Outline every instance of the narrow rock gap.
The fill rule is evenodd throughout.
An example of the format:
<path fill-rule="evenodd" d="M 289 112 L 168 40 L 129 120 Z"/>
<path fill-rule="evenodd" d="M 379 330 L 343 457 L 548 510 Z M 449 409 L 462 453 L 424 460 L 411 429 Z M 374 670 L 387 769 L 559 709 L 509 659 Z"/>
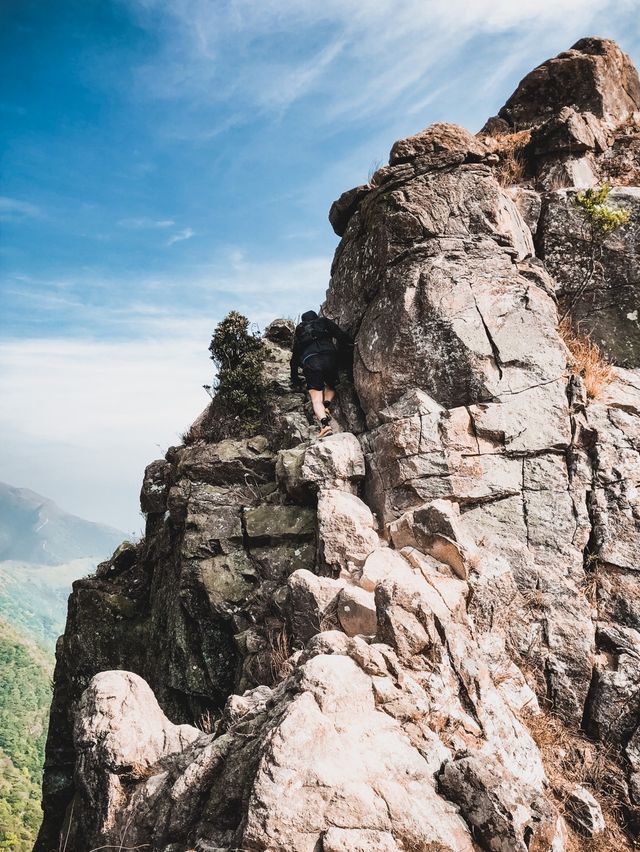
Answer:
<path fill-rule="evenodd" d="M 500 380 L 503 379 L 502 362 L 499 349 L 492 336 L 480 310 L 474 293 L 472 291 L 472 297 L 473 297 L 476 310 L 479 316 L 492 352 L 495 365 L 497 369 Z"/>

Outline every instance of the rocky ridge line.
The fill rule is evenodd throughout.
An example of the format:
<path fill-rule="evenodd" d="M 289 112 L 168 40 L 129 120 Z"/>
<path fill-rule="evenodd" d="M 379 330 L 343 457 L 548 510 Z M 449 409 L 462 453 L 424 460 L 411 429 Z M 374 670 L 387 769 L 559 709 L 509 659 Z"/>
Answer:
<path fill-rule="evenodd" d="M 143 845 L 166 852 L 245 850 L 320 852 L 391 852 L 397 850 L 569 850 L 579 837 L 614 834 L 621 849 L 637 829 L 640 770 L 640 596 L 637 585 L 639 525 L 640 378 L 630 349 L 601 400 L 589 400 L 579 377 L 567 370 L 567 351 L 558 333 L 558 301 L 571 294 L 584 246 L 579 230 L 558 223 L 578 220 L 568 189 L 547 190 L 544 168 L 511 187 L 500 186 L 504 135 L 577 126 L 562 113 L 569 107 L 602 143 L 587 156 L 611 170 L 623 136 L 636 135 L 640 85 L 627 57 L 611 41 L 588 39 L 531 73 L 479 137 L 441 123 L 393 146 L 389 165 L 333 205 L 330 221 L 341 235 L 324 311 L 355 336 L 354 393 L 347 386 L 341 402 L 344 432 L 313 444 L 303 397 L 289 390 L 287 371 L 291 327 L 278 320 L 266 332 L 273 415 L 269 435 L 209 444 L 205 435 L 147 468 L 141 498 L 148 529 L 140 547 L 122 547 L 95 575 L 74 585 L 67 628 L 59 646 L 45 785 L 46 818 L 37 849 L 56 849 L 60 830 L 77 852 L 106 844 Z M 628 839 L 604 823 L 598 791 L 551 774 L 532 735 L 551 711 L 571 731 L 589 735 L 573 741 L 585 766 L 600 748 L 625 821 Z M 592 295 L 601 340 L 612 350 L 637 285 L 630 277 L 612 294 L 612 274 L 621 258 L 630 270 L 638 239 L 636 215 L 607 245 Z M 544 163 L 569 173 L 566 150 L 557 146 Z M 557 92 L 573 92 L 571 106 L 557 100 Z M 622 203 L 634 195 L 626 188 L 615 190 Z"/>

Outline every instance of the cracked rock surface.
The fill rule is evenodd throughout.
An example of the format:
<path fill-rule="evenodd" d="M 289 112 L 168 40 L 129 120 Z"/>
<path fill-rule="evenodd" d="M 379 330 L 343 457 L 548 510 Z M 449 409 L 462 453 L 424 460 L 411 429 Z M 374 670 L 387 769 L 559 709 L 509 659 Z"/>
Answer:
<path fill-rule="evenodd" d="M 438 124 L 392 146 L 390 164 L 333 204 L 330 221 L 341 236 L 323 311 L 355 337 L 354 382 L 342 384 L 335 435 L 314 442 L 309 407 L 285 378 L 292 328 L 278 320 L 265 331 L 272 428 L 265 434 L 210 443 L 203 434 L 147 467 L 140 498 L 148 522 L 143 543 L 119 549 L 92 577 L 76 582 L 58 655 L 44 786 L 45 819 L 36 850 L 49 852 L 67 837 L 66 852 L 88 852 L 101 846 L 150 848 L 159 852 L 528 852 L 569 852 L 614 836 L 619 850 L 635 848 L 640 818 L 640 376 L 624 357 L 597 399 L 588 399 L 558 331 L 558 301 L 571 287 L 562 240 L 575 240 L 567 191 L 499 186 L 490 143 L 451 124 Z M 510 120 L 531 124 L 545 157 L 565 158 L 567 133 L 604 162 L 638 103 L 635 71 L 614 43 L 588 38 L 528 76 L 494 122 L 492 132 L 508 133 Z M 634 258 L 629 232 L 621 235 L 610 264 L 629 282 Z M 629 301 L 608 297 L 607 328 L 626 328 Z M 570 115 L 553 81 L 578 79 L 581 84 Z M 575 751 L 576 772 L 563 777 Z"/>

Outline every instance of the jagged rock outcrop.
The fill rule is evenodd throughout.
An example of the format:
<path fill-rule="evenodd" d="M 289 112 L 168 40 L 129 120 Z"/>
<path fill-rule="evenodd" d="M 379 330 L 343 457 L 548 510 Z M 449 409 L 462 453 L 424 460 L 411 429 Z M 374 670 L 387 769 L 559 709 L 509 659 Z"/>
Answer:
<path fill-rule="evenodd" d="M 303 395 L 290 391 L 286 371 L 292 328 L 286 321 L 274 321 L 264 335 L 271 410 L 268 433 L 209 443 L 201 418 L 189 445 L 175 448 L 146 470 L 140 503 L 148 516 L 145 541 L 119 551 L 93 577 L 75 583 L 65 635 L 59 645 L 45 782 L 45 820 L 37 850 L 57 849 L 60 831 L 75 852 L 113 845 L 177 852 L 235 850 L 309 852 L 429 851 L 563 852 L 591 837 L 612 838 L 621 850 L 640 827 L 640 590 L 637 579 L 640 532 L 640 377 L 635 369 L 615 368 L 598 399 L 589 398 L 558 331 L 558 300 L 571 293 L 577 263 L 567 259 L 566 244 L 578 244 L 570 191 L 545 192 L 544 184 L 503 186 L 499 137 L 531 127 L 537 158 L 554 157 L 566 164 L 568 137 L 605 162 L 638 104 L 635 70 L 613 43 L 589 38 L 534 71 L 477 138 L 452 125 L 438 124 L 393 146 L 389 165 L 333 205 L 330 221 L 341 235 L 323 311 L 354 336 L 353 384 L 342 386 L 336 435 L 315 443 Z M 608 293 L 606 328 L 623 328 L 631 297 L 636 208 L 596 284 Z M 571 103 L 566 103 L 567 82 L 580 79 Z"/>

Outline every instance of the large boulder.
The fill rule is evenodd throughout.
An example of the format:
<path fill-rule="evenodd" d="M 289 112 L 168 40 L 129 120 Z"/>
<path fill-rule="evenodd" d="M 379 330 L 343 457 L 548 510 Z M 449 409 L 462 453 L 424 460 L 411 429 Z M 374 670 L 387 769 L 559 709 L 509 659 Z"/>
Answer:
<path fill-rule="evenodd" d="M 380 546 L 374 518 L 370 509 L 364 502 L 354 495 L 337 489 L 328 489 L 321 491 L 318 502 L 318 524 L 322 563 L 336 573 L 345 572 L 349 574 L 364 564 L 370 553 Z"/>
<path fill-rule="evenodd" d="M 542 63 L 525 77 L 497 114 L 511 127 L 520 130 L 538 125 L 569 107 L 581 113 L 590 113 L 611 128 L 617 127 L 640 109 L 640 83 L 637 72 L 630 58 L 611 40 L 599 38 L 582 38 L 572 48 Z"/>
<path fill-rule="evenodd" d="M 565 353 L 555 334 L 555 309 L 550 297 L 530 280 L 520 276 L 516 260 L 534 252 L 530 234 L 512 200 L 500 190 L 488 166 L 463 163 L 454 169 L 419 171 L 417 159 L 399 187 L 391 179 L 365 198 L 339 246 L 332 270 L 332 279 L 324 310 L 346 329 L 357 330 L 354 364 L 355 386 L 370 427 L 379 422 L 381 410 L 398 401 L 411 387 L 426 391 L 440 406 L 453 407 L 498 395 L 502 390 L 512 393 L 557 377 L 564 367 Z M 406 163 L 389 169 L 409 169 Z"/>

